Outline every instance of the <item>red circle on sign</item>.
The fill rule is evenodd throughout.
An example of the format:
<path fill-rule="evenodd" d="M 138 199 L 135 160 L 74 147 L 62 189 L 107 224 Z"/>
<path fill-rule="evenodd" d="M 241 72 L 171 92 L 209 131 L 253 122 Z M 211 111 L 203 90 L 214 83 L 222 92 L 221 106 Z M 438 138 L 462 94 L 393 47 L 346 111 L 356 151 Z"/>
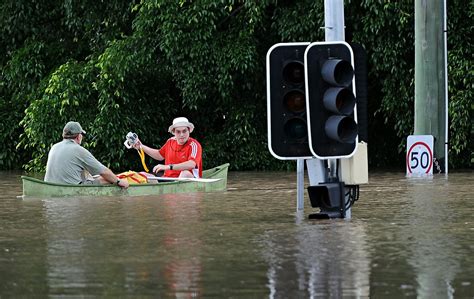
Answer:
<path fill-rule="evenodd" d="M 428 151 L 430 157 L 430 161 L 429 166 L 426 171 L 425 173 L 429 173 L 433 163 L 433 157 L 432 152 L 428 145 L 424 142 L 418 141 L 420 142 L 417 142 L 412 145 L 407 153 L 406 160 L 407 170 L 408 168 L 409 173 L 412 173 L 409 163 L 409 156 L 413 148 L 417 145 L 421 145 L 426 147 Z"/>

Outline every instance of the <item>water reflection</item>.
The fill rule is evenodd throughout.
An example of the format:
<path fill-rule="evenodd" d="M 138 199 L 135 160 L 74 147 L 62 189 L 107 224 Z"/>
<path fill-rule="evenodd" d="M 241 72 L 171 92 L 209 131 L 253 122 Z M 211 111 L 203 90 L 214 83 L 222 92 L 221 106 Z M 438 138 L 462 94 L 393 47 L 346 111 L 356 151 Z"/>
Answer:
<path fill-rule="evenodd" d="M 130 198 L 121 200 L 105 198 L 77 198 L 44 200 L 47 235 L 47 251 L 48 283 L 51 294 L 77 294 L 87 290 L 95 295 L 95 287 L 99 290 L 105 288 L 109 292 L 119 294 L 125 289 L 131 291 L 145 289 L 149 286 L 177 298 L 188 298 L 199 297 L 202 292 L 200 282 L 202 267 L 200 257 L 201 242 L 198 233 L 191 227 L 199 227 L 201 194 L 179 195 L 168 194 L 161 196 L 159 201 L 154 202 L 147 198 Z M 157 225 L 155 219 L 162 219 L 164 225 Z"/>
<path fill-rule="evenodd" d="M 443 177 L 438 176 L 428 178 L 408 179 L 410 190 L 407 209 L 411 209 L 412 213 L 407 213 L 409 225 L 403 227 L 402 232 L 410 242 L 408 263 L 413 267 L 416 274 L 417 292 L 417 297 L 422 298 L 454 298 L 454 290 L 452 283 L 460 267 L 455 252 L 458 245 L 455 237 L 446 230 L 455 216 L 455 208 L 450 206 L 450 200 L 457 200 L 453 198 L 446 198 L 450 195 L 446 191 L 448 181 Z"/>
<path fill-rule="evenodd" d="M 471 220 L 474 207 L 468 182 L 472 181 L 473 175 L 453 174 L 448 177 L 437 175 L 430 178 L 400 178 L 395 180 L 378 175 L 363 191 L 369 198 L 376 200 L 378 207 L 372 206 L 376 211 L 385 217 L 376 220 L 374 216 L 367 219 L 371 224 L 371 242 L 379 244 L 371 246 L 379 253 L 372 261 L 374 273 L 383 279 L 372 280 L 372 294 L 381 295 L 389 295 L 402 294 L 406 296 L 421 298 L 434 298 L 473 297 L 472 283 L 474 260 L 471 256 L 473 240 L 473 226 Z M 373 197 L 374 190 L 378 197 Z M 385 256 L 379 255 L 384 250 Z M 387 181 L 394 182 L 390 186 Z M 364 210 L 357 211 L 366 214 Z"/>
<path fill-rule="evenodd" d="M 176 298 L 190 298 L 201 297 L 202 293 L 201 279 L 202 265 L 200 260 L 202 243 L 199 232 L 198 227 L 201 221 L 201 208 L 202 194 L 194 194 L 185 198 L 179 197 L 175 195 L 167 195 L 164 199 L 164 216 L 168 225 L 163 242 L 165 248 L 169 255 L 169 260 L 167 260 L 165 267 L 165 276 L 167 283 L 169 295 L 175 295 Z"/>
<path fill-rule="evenodd" d="M 6 174 L 0 184 L 0 297 L 119 297 L 236 298 L 324 298 L 328 297 L 368 298 L 471 298 L 474 293 L 474 223 L 472 219 L 474 203 L 471 187 L 474 177 L 472 173 L 450 174 L 449 178 L 434 176 L 431 180 L 407 179 L 403 173 L 377 173 L 371 175 L 369 185 L 361 186 L 361 197 L 352 210 L 352 219 L 309 221 L 307 215 L 314 212 L 306 198 L 304 213 L 296 214 L 296 177 L 294 173 L 276 173 L 240 172 L 229 174 L 229 191 L 203 194 L 181 194 L 151 197 L 117 198 L 18 199 L 21 189 L 18 179 Z"/>
<path fill-rule="evenodd" d="M 270 291 L 270 298 L 295 298 L 299 297 L 316 298 L 323 298 L 332 297 L 336 298 L 347 297 L 361 298 L 370 296 L 370 286 L 369 282 L 370 270 L 369 256 L 367 250 L 365 229 L 362 223 L 354 223 L 350 224 L 344 220 L 324 220 L 312 223 L 305 222 L 297 226 L 293 232 L 270 231 L 264 234 L 263 238 L 264 248 L 263 253 L 268 263 L 268 287 Z M 291 239 L 287 238 L 291 235 Z"/>

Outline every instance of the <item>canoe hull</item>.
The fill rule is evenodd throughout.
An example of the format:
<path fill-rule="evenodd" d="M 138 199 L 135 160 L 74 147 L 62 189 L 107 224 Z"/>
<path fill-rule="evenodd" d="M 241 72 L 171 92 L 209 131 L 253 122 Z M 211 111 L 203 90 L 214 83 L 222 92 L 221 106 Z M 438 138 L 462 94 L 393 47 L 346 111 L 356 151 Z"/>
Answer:
<path fill-rule="evenodd" d="M 123 189 L 117 186 L 111 185 L 71 185 L 50 183 L 26 176 L 22 176 L 23 188 L 23 196 L 40 197 L 98 196 L 136 196 L 157 195 L 171 193 L 211 192 L 216 191 L 222 191 L 226 190 L 227 182 L 227 176 L 229 164 L 225 164 L 208 170 L 203 171 L 203 178 L 208 178 L 219 179 L 218 181 L 212 182 L 182 181 L 166 182 L 162 182 L 155 184 L 146 184 L 132 185 L 127 189 Z"/>

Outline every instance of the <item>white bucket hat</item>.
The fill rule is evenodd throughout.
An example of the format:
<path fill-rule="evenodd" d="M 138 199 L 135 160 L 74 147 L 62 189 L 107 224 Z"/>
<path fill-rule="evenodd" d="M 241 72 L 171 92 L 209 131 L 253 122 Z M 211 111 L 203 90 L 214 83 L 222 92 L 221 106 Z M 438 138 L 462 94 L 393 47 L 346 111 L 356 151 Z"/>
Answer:
<path fill-rule="evenodd" d="M 174 129 L 177 127 L 188 127 L 190 131 L 190 133 L 193 132 L 194 128 L 194 125 L 188 121 L 188 119 L 184 117 L 178 117 L 173 120 L 173 124 L 169 127 L 168 131 L 169 133 L 173 133 Z"/>

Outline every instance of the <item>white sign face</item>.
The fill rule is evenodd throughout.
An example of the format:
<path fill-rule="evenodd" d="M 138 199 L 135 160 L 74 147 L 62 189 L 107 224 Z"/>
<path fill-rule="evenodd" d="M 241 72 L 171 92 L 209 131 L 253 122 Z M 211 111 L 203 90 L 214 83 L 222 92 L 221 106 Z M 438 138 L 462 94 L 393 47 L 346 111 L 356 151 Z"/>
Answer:
<path fill-rule="evenodd" d="M 432 135 L 410 135 L 407 139 L 406 171 L 407 176 L 431 176 L 433 173 L 433 147 L 434 139 Z"/>

